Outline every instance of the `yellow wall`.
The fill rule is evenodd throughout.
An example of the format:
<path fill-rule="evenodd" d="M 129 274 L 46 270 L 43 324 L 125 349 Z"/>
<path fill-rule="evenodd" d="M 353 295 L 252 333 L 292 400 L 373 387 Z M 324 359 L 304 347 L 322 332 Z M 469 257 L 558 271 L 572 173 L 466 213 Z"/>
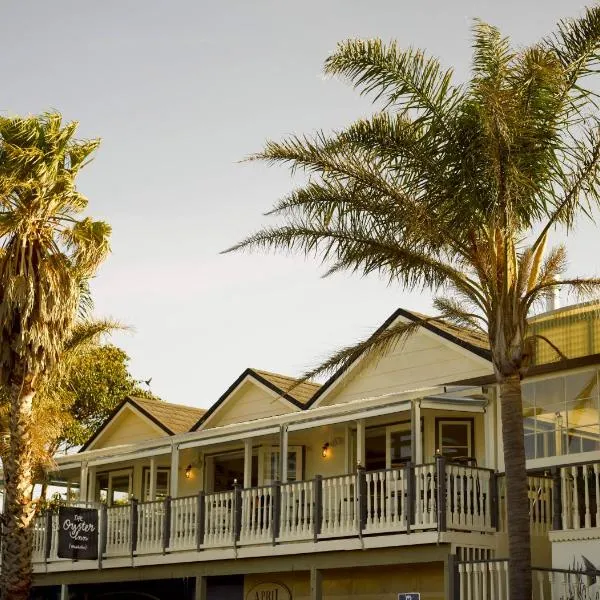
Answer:
<path fill-rule="evenodd" d="M 469 378 L 492 374 L 491 364 L 487 365 L 483 361 L 427 332 L 416 333 L 404 342 L 399 344 L 392 353 L 364 369 L 354 379 L 350 371 L 347 383 L 343 382 L 323 399 L 322 405 L 345 403 L 354 400 L 392 393 L 424 388 Z"/>
<path fill-rule="evenodd" d="M 232 395 L 223 404 L 206 423 L 207 428 L 215 427 L 295 412 L 299 410 L 292 405 L 279 399 L 276 395 L 258 384 L 248 380 Z"/>
<path fill-rule="evenodd" d="M 430 563 L 428 564 L 404 564 L 391 567 L 376 567 L 328 570 L 323 572 L 323 600 L 396 600 L 399 592 L 421 592 L 421 600 L 441 600 L 445 599 L 444 586 L 444 571 L 442 563 Z M 290 589 L 292 600 L 310 600 L 310 578 L 307 572 L 301 573 L 278 573 L 270 575 L 246 575 L 244 585 L 244 598 L 253 587 L 262 582 L 279 583 Z"/>
<path fill-rule="evenodd" d="M 126 405 L 122 411 L 96 440 L 89 449 L 97 449 L 120 445 L 136 443 L 155 438 L 163 437 L 168 434 L 153 424 L 146 418 L 135 411 Z"/>

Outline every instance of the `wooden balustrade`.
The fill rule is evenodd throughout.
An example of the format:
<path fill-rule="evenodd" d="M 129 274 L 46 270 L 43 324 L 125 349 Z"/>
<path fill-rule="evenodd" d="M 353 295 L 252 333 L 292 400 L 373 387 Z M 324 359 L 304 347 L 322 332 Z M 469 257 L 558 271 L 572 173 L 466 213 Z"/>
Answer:
<path fill-rule="evenodd" d="M 137 545 L 136 550 L 138 554 L 147 553 L 156 553 L 162 551 L 163 547 L 163 539 L 165 519 L 165 503 L 162 501 L 152 501 L 154 502 L 139 503 L 138 508 L 137 533 Z"/>
<path fill-rule="evenodd" d="M 279 534 L 278 539 L 282 541 L 309 539 L 313 538 L 314 532 L 314 481 L 300 481 L 298 482 L 291 482 L 281 485 L 280 520 Z"/>
<path fill-rule="evenodd" d="M 204 529 L 204 536 L 203 545 L 209 547 L 230 546 L 234 544 L 234 491 L 229 492 L 222 492 L 207 494 L 204 499 L 205 510 Z"/>
<path fill-rule="evenodd" d="M 438 526 L 437 513 L 436 472 L 436 464 L 419 465 L 414 467 L 414 525 L 411 527 L 416 530 L 434 529 Z"/>
<path fill-rule="evenodd" d="M 123 556 L 131 554 L 132 550 L 131 541 L 132 543 L 132 530 L 131 517 L 132 513 L 130 504 L 129 505 L 117 506 L 109 507 L 106 512 L 107 523 L 106 530 L 106 556 Z"/>
<path fill-rule="evenodd" d="M 41 516 L 38 516 L 33 519 L 32 527 L 33 537 L 33 547 L 32 558 L 33 562 L 44 562 L 45 558 L 47 533 L 46 519 L 45 515 Z"/>
<path fill-rule="evenodd" d="M 493 531 L 492 514 L 493 509 L 492 502 L 492 489 L 491 482 L 493 474 L 491 470 L 446 463 L 446 528 L 456 530 L 482 531 L 481 532 Z"/>
<path fill-rule="evenodd" d="M 382 531 L 403 531 L 407 529 L 409 514 L 407 509 L 408 497 L 407 475 L 405 469 L 391 469 L 365 473 L 366 485 L 366 506 L 365 533 L 371 533 Z"/>
<path fill-rule="evenodd" d="M 260 543 L 272 540 L 273 511 L 274 503 L 273 486 L 263 486 L 256 488 L 250 488 L 241 490 L 242 515 L 240 531 L 240 543 Z"/>
<path fill-rule="evenodd" d="M 591 464 L 575 465 L 562 467 L 560 471 L 561 498 L 562 504 L 562 529 L 574 529 L 600 527 L 600 462 Z"/>
<path fill-rule="evenodd" d="M 187 497 L 175 498 L 171 500 L 170 509 L 170 533 L 168 545 L 170 550 L 188 550 L 193 549 L 197 546 L 197 542 L 199 513 L 199 505 L 198 496 L 189 496 Z"/>
<path fill-rule="evenodd" d="M 320 535 L 324 537 L 332 537 L 352 535 L 358 532 L 357 510 L 356 475 L 344 475 L 325 478 L 322 479 L 322 509 Z"/>

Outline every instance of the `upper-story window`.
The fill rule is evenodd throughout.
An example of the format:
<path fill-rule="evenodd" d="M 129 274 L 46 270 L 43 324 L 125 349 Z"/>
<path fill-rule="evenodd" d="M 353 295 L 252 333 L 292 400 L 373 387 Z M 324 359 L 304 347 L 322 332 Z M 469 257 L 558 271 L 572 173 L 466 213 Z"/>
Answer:
<path fill-rule="evenodd" d="M 437 429 L 436 433 L 437 447 L 441 455 L 451 460 L 468 460 L 473 458 L 474 454 L 473 442 L 474 432 L 472 419 L 444 419 L 440 418 L 436 420 Z"/>
<path fill-rule="evenodd" d="M 588 369 L 578 372 L 524 383 L 522 387 L 523 398 L 526 458 L 531 459 L 565 455 L 600 450 L 600 400 L 597 369 Z"/>

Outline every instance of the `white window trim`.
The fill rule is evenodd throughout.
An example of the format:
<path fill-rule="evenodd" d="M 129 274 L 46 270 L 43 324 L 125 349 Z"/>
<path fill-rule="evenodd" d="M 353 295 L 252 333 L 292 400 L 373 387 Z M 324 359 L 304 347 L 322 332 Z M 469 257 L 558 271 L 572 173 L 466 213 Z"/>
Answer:
<path fill-rule="evenodd" d="M 439 444 L 439 450 L 443 455 L 443 441 L 442 428 L 444 424 L 453 425 L 468 425 L 468 448 L 467 457 L 474 457 L 473 438 L 473 421 L 469 420 L 442 419 L 444 418 L 438 420 L 437 427 L 438 425 L 437 437 Z"/>

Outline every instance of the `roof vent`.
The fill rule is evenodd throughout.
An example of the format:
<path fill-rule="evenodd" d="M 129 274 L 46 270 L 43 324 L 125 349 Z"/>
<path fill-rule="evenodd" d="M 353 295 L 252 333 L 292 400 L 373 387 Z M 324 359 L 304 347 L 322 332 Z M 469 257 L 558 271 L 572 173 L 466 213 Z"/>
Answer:
<path fill-rule="evenodd" d="M 547 298 L 546 310 L 549 312 L 556 310 L 560 308 L 560 286 L 557 285 L 550 289 L 550 293 Z M 555 279 L 558 280 L 558 278 Z"/>

